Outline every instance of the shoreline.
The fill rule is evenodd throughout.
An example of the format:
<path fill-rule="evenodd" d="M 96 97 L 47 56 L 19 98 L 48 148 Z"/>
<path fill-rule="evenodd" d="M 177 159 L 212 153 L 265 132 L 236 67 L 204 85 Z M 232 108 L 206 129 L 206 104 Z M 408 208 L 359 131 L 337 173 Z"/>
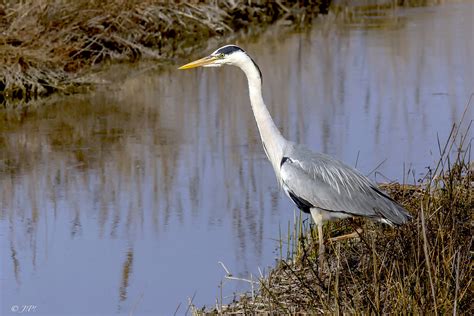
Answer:
<path fill-rule="evenodd" d="M 69 94 L 78 92 L 98 84 L 97 80 L 88 76 L 96 69 L 112 63 L 134 63 L 140 60 L 151 60 L 160 63 L 165 63 L 185 56 L 211 38 L 222 37 L 255 29 L 260 29 L 276 23 L 283 23 L 294 28 L 309 24 L 319 13 L 327 13 L 330 0 L 310 1 L 306 6 L 286 0 L 276 2 L 258 1 L 249 5 L 248 1 L 202 1 L 181 2 L 133 1 L 110 0 L 105 3 L 96 3 L 88 1 L 67 2 L 29 1 L 18 3 L 0 5 L 0 24 L 7 30 L 0 34 L 0 104 L 10 104 L 14 107 L 16 102 L 33 100 L 48 96 L 54 93 Z"/>

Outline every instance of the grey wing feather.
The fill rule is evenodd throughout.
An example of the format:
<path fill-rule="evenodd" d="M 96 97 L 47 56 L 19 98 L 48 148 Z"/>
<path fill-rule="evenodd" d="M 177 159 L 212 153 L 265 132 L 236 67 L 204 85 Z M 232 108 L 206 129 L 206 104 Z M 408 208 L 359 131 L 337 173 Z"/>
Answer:
<path fill-rule="evenodd" d="M 321 209 L 332 212 L 344 213 L 354 216 L 361 216 L 370 217 L 387 223 L 400 225 L 407 221 L 410 217 L 409 213 L 401 206 L 381 191 L 378 186 L 356 170 L 329 156 L 313 152 L 303 146 L 291 143 L 285 150 L 280 168 L 280 175 L 282 184 L 287 191 L 306 203 Z"/>

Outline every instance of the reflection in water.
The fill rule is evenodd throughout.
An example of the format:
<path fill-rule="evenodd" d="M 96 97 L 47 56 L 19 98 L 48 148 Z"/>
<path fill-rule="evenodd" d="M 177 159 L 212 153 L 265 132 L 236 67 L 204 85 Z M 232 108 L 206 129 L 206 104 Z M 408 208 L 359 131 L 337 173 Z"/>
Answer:
<path fill-rule="evenodd" d="M 126 259 L 123 265 L 122 272 L 122 280 L 120 288 L 119 293 L 120 302 L 125 301 L 127 298 L 127 290 L 129 283 L 129 278 L 132 272 L 133 260 L 133 248 L 129 248 L 129 249 L 126 254 Z"/>
<path fill-rule="evenodd" d="M 234 273 L 246 276 L 272 263 L 279 227 L 286 227 L 293 214 L 291 205 L 279 191 L 271 168 L 264 155 L 249 104 L 245 76 L 234 69 L 200 70 L 185 73 L 165 68 L 159 74 L 153 71 L 127 80 L 113 91 L 107 90 L 87 96 L 76 96 L 58 100 L 29 113 L 0 112 L 0 225 L 2 262 L 1 271 L 3 309 L 18 303 L 39 305 L 36 314 L 110 314 L 119 301 L 119 313 L 127 314 L 142 295 L 136 314 L 170 314 L 196 291 L 195 304 L 212 304 L 222 275 L 216 261 L 223 261 Z M 403 163 L 419 173 L 436 158 L 436 134 L 445 139 L 453 122 L 457 122 L 474 85 L 473 71 L 469 67 L 474 48 L 472 37 L 474 4 L 462 3 L 448 6 L 396 11 L 386 23 L 366 23 L 352 17 L 347 24 L 321 22 L 308 32 L 297 34 L 270 33 L 255 43 L 240 43 L 253 55 L 263 71 L 265 99 L 277 124 L 288 138 L 339 158 L 353 166 L 358 156 L 358 168 L 366 174 L 384 160 L 377 174 L 404 182 Z M 225 295 L 239 289 L 240 284 L 227 284 Z"/>
<path fill-rule="evenodd" d="M 19 262 L 17 258 L 17 254 L 14 245 L 13 241 L 12 239 L 10 247 L 12 263 L 13 263 L 13 267 L 15 279 L 17 284 L 20 285 L 19 273 L 20 271 L 20 266 Z"/>

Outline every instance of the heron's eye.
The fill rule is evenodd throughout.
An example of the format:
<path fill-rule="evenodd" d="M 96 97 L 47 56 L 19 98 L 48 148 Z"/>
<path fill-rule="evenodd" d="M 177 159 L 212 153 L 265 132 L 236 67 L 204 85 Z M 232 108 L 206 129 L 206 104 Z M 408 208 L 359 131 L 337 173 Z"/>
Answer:
<path fill-rule="evenodd" d="M 222 59 L 223 57 L 224 59 L 225 55 L 226 54 L 222 53 L 218 55 L 218 58 Z"/>

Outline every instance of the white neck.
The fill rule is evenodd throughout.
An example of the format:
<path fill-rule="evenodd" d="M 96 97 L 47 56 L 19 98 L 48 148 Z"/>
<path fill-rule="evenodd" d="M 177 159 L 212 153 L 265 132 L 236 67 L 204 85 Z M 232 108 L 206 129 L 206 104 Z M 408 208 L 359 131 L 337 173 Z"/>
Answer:
<path fill-rule="evenodd" d="M 283 157 L 283 149 L 287 141 L 283 137 L 274 122 L 264 102 L 262 94 L 262 82 L 259 71 L 252 61 L 249 58 L 237 65 L 243 70 L 247 77 L 249 89 L 250 101 L 257 125 L 265 151 L 268 158 L 272 164 L 278 179 L 280 179 L 279 172 L 281 160 Z"/>

